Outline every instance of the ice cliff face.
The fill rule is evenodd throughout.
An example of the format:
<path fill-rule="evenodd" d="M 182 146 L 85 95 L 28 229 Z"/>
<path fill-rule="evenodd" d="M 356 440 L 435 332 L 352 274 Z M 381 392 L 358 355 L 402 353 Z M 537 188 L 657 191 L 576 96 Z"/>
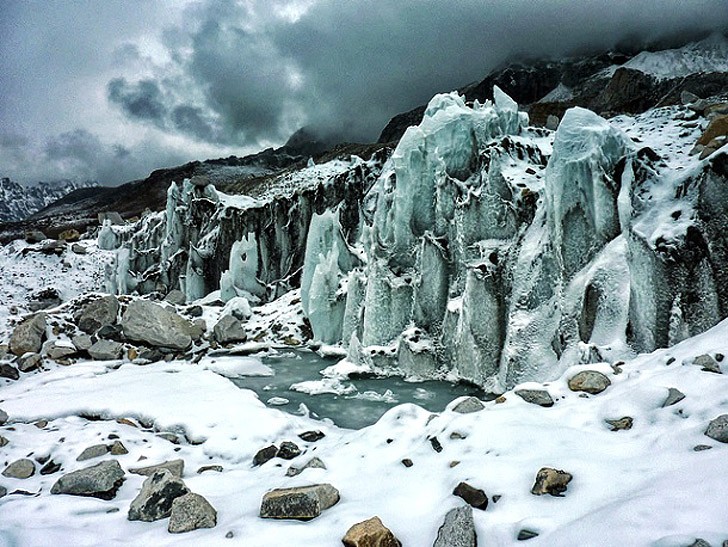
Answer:
<path fill-rule="evenodd" d="M 263 199 L 226 195 L 193 180 L 169 187 L 167 212 L 145 217 L 118 253 L 117 269 L 108 276 L 117 290 L 147 292 L 181 287 L 190 301 L 219 289 L 223 301 L 241 295 L 253 301 L 270 301 L 300 285 L 302 310 L 310 321 L 314 341 L 349 347 L 349 360 L 418 376 L 445 376 L 471 381 L 497 392 L 527 380 L 548 380 L 575 363 L 615 360 L 635 352 L 670 345 L 709 328 L 728 315 L 728 154 L 718 152 L 705 161 L 681 156 L 666 144 L 659 151 L 639 145 L 627 133 L 637 126 L 660 132 L 670 118 L 680 135 L 692 134 L 675 120 L 679 107 L 636 118 L 617 118 L 610 122 L 581 107 L 568 110 L 556 133 L 530 127 L 515 103 L 496 87 L 493 103 L 466 105 L 458 94 L 437 95 L 428 105 L 421 125 L 409 128 L 386 163 L 385 156 L 306 167 L 286 192 L 272 192 Z"/>

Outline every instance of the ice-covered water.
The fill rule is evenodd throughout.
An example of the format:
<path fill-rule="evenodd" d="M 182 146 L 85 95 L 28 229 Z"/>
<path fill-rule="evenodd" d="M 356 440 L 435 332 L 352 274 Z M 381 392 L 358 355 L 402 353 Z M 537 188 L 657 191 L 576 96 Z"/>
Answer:
<path fill-rule="evenodd" d="M 230 379 L 239 387 L 253 390 L 266 405 L 295 414 L 300 412 L 302 403 L 310 412 L 313 417 L 331 420 L 340 427 L 359 429 L 375 423 L 386 411 L 398 404 L 412 402 L 432 412 L 441 412 L 450 401 L 461 396 L 470 394 L 484 399 L 487 395 L 476 386 L 431 380 L 420 382 L 409 382 L 400 377 L 386 377 L 343 379 L 323 378 L 320 372 L 335 363 L 336 359 L 324 358 L 312 352 L 288 352 L 263 358 L 263 363 L 273 371 L 273 376 L 242 376 Z"/>

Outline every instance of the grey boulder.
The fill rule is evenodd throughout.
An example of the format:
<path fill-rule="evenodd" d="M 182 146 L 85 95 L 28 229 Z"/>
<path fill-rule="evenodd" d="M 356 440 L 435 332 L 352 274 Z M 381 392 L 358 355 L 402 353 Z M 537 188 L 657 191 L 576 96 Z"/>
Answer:
<path fill-rule="evenodd" d="M 329 508 L 338 503 L 340 496 L 338 490 L 329 484 L 317 484 L 308 486 L 279 489 L 275 489 L 265 494 L 260 507 L 260 518 L 310 520 L 320 515 L 322 511 Z"/>
<path fill-rule="evenodd" d="M 141 490 L 137 496 L 132 502 L 128 514 L 128 520 L 132 521 L 136 520 L 151 522 L 171 516 L 173 500 L 189 493 L 189 490 L 181 479 L 173 476 L 169 471 L 163 469 L 153 473 L 144 482 Z"/>
<path fill-rule="evenodd" d="M 42 361 L 41 356 L 37 353 L 30 352 L 25 354 L 18 358 L 17 363 L 18 369 L 22 372 L 28 372 L 33 370 L 39 367 Z"/>
<path fill-rule="evenodd" d="M 74 317 L 75 322 L 80 329 L 89 334 L 95 333 L 102 327 L 116 324 L 119 307 L 119 302 L 115 295 L 107 295 L 90 302 L 85 305 Z"/>
<path fill-rule="evenodd" d="M 169 308 L 143 300 L 136 300 L 130 303 L 123 315 L 121 324 L 124 334 L 128 339 L 158 347 L 164 347 L 179 350 L 186 350 L 192 343 L 190 332 L 193 326 L 188 321 Z"/>
<path fill-rule="evenodd" d="M 446 515 L 442 526 L 439 528 L 437 537 L 432 547 L 477 547 L 477 537 L 474 524 L 472 507 L 466 505 L 450 510 Z"/>
<path fill-rule="evenodd" d="M 62 476 L 53 486 L 51 490 L 51 494 L 67 494 L 94 497 L 107 500 L 113 499 L 124 480 L 124 473 L 119 464 L 116 460 L 106 460 L 93 466 L 75 471 Z"/>
<path fill-rule="evenodd" d="M 32 460 L 28 459 L 21 459 L 10 463 L 2 473 L 2 475 L 9 478 L 22 479 L 27 479 L 35 474 L 35 466 Z"/>
<path fill-rule="evenodd" d="M 91 346 L 88 350 L 89 355 L 94 359 L 99 361 L 120 359 L 123 354 L 123 345 L 117 342 L 110 340 L 100 339 Z"/>
<path fill-rule="evenodd" d="M 29 317 L 20 323 L 14 330 L 9 342 L 10 351 L 17 356 L 21 356 L 29 352 L 39 353 L 41 349 L 47 326 L 45 314 L 39 313 Z"/>
<path fill-rule="evenodd" d="M 515 391 L 515 394 L 522 398 L 525 401 L 529 403 L 544 407 L 550 407 L 554 405 L 554 402 L 548 391 L 535 389 L 522 389 Z"/>
<path fill-rule="evenodd" d="M 721 443 L 728 443 L 728 414 L 724 414 L 717 417 L 710 422 L 708 427 L 705 432 L 705 435 Z"/>
<path fill-rule="evenodd" d="M 242 342 L 246 340 L 247 336 L 240 321 L 232 315 L 226 315 L 221 318 L 213 328 L 213 336 L 218 343 L 223 344 L 238 342 Z"/>
<path fill-rule="evenodd" d="M 7 413 L 4 410 L 0 409 L 0 426 L 5 424 L 7 421 L 9 417 Z"/>
<path fill-rule="evenodd" d="M 130 473 L 145 476 L 150 476 L 156 472 L 163 470 L 169 471 L 174 477 L 181 478 L 184 470 L 184 460 L 180 459 L 176 459 L 149 466 L 128 469 Z"/>
<path fill-rule="evenodd" d="M 603 374 L 599 372 L 590 370 L 578 372 L 576 375 L 569 379 L 568 386 L 571 391 L 580 392 L 585 392 L 591 394 L 597 394 L 602 392 L 608 388 L 611 384 L 611 381 Z"/>
<path fill-rule="evenodd" d="M 452 410 L 457 413 L 466 414 L 480 411 L 485 408 L 483 404 L 480 400 L 475 397 L 469 397 L 459 402 Z"/>
<path fill-rule="evenodd" d="M 217 522 L 217 513 L 213 506 L 201 495 L 193 493 L 188 493 L 173 500 L 168 529 L 169 533 L 183 533 L 202 528 L 211 528 L 216 526 Z"/>
<path fill-rule="evenodd" d="M 75 354 L 77 351 L 75 347 L 69 344 L 64 344 L 57 340 L 49 340 L 42 345 L 42 353 L 44 354 L 49 358 L 54 360 L 63 359 Z"/>
<path fill-rule="evenodd" d="M 98 444 L 86 448 L 82 452 L 76 459 L 76 461 L 83 461 L 91 459 L 105 455 L 109 453 L 109 446 L 104 444 Z"/>

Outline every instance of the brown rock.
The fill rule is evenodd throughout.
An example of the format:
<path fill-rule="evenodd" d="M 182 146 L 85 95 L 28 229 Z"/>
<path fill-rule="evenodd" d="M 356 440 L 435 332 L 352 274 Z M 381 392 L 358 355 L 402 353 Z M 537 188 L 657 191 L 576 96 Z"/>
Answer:
<path fill-rule="evenodd" d="M 342 541 L 346 547 L 401 547 L 401 543 L 388 528 L 385 527 L 379 517 L 375 516 L 365 521 L 353 525 L 347 532 Z"/>
<path fill-rule="evenodd" d="M 728 135 L 728 115 L 720 115 L 713 119 L 698 140 L 697 143 L 706 147 L 714 138 Z"/>
<path fill-rule="evenodd" d="M 567 485 L 573 478 L 571 474 L 564 471 L 552 468 L 544 467 L 538 473 L 534 484 L 531 490 L 531 494 L 538 495 L 549 494 L 560 498 L 567 489 Z"/>

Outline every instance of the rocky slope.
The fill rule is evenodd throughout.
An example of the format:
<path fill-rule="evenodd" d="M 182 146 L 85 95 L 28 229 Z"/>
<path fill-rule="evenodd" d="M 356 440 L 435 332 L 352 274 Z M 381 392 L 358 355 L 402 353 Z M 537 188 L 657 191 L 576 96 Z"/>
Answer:
<path fill-rule="evenodd" d="M 22 221 L 38 211 L 59 200 L 71 193 L 80 189 L 85 189 L 98 186 L 91 181 L 79 182 L 68 180 L 62 180 L 47 182 L 41 182 L 28 186 L 23 186 L 4 176 L 0 181 L 0 223 Z"/>

